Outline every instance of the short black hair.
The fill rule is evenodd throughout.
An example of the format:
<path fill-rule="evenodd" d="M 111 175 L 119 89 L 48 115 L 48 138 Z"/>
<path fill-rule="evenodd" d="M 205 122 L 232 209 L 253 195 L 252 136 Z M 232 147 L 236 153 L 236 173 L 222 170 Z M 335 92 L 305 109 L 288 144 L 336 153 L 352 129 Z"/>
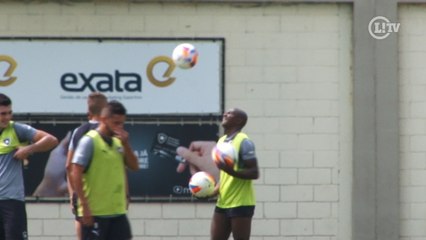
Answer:
<path fill-rule="evenodd" d="M 12 103 L 11 99 L 6 95 L 2 93 L 0 93 L 0 106 L 10 106 Z"/>
<path fill-rule="evenodd" d="M 127 111 L 123 104 L 116 100 L 113 100 L 108 102 L 103 111 L 103 113 L 105 116 L 118 115 L 126 115 Z"/>

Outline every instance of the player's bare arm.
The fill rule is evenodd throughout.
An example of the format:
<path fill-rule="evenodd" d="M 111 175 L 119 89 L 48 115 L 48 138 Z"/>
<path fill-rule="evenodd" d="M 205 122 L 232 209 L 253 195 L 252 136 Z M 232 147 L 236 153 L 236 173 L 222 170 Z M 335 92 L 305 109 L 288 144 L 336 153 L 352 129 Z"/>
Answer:
<path fill-rule="evenodd" d="M 78 164 L 72 164 L 71 173 L 70 178 L 75 192 L 81 204 L 83 209 L 82 224 L 89 226 L 93 225 L 94 221 L 93 217 L 91 213 L 89 205 L 87 199 L 84 194 L 83 187 L 83 180 L 82 182 L 83 177 L 84 167 Z"/>
<path fill-rule="evenodd" d="M 245 179 L 258 179 L 259 177 L 259 171 L 258 167 L 257 162 L 254 158 L 253 160 L 245 160 L 244 163 L 244 168 L 237 171 L 225 164 L 220 164 L 219 168 L 231 175 L 238 178 Z"/>
<path fill-rule="evenodd" d="M 58 145 L 58 141 L 57 138 L 52 135 L 47 133 L 47 132 L 41 130 L 37 130 L 35 135 L 33 139 L 32 140 L 33 143 L 29 145 L 21 147 L 19 147 L 14 155 L 14 158 L 18 159 L 23 160 L 27 159 L 32 153 L 48 151 Z"/>
<path fill-rule="evenodd" d="M 129 136 L 128 132 L 121 128 L 114 131 L 116 137 L 120 139 L 122 143 L 126 167 L 132 170 L 138 170 L 139 166 L 137 157 L 134 153 L 129 141 Z"/>

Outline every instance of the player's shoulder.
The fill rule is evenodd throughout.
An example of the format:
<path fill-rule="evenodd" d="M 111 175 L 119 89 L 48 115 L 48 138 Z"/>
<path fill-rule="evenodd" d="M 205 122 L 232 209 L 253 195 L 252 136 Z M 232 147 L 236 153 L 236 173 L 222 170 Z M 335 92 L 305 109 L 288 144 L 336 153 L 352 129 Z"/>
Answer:
<path fill-rule="evenodd" d="M 81 125 L 77 128 L 76 128 L 75 132 L 77 133 L 84 134 L 91 130 L 96 128 L 98 125 L 98 123 L 88 122 L 85 123 Z"/>
<path fill-rule="evenodd" d="M 254 147 L 254 143 L 251 139 L 247 138 L 246 138 L 242 140 L 241 145 L 246 146 Z"/>
<path fill-rule="evenodd" d="M 249 136 L 246 132 L 240 131 L 240 133 L 239 131 L 237 135 L 241 137 L 242 138 L 247 139 L 245 138 L 249 138 Z"/>
<path fill-rule="evenodd" d="M 88 122 L 81 125 L 75 129 L 72 136 L 72 140 L 71 143 L 75 146 L 77 146 L 77 144 L 84 135 L 91 130 L 96 128 L 97 126 L 97 124 L 89 122 Z"/>
<path fill-rule="evenodd" d="M 15 131 L 19 132 L 28 131 L 33 131 L 36 129 L 34 128 L 28 124 L 23 123 L 19 122 L 13 122 L 12 125 Z"/>
<path fill-rule="evenodd" d="M 20 122 L 11 122 L 10 124 L 14 127 L 25 127 L 30 126 L 28 124 Z"/>
<path fill-rule="evenodd" d="M 28 124 L 17 122 L 13 122 L 12 126 L 14 131 L 20 142 L 31 141 L 37 132 L 37 129 L 36 129 Z"/>
<path fill-rule="evenodd" d="M 254 142 L 249 138 L 247 134 L 243 133 L 241 134 L 243 134 L 242 138 L 243 138 L 241 142 L 241 148 L 245 150 L 246 151 L 250 151 L 254 150 L 255 146 Z"/>
<path fill-rule="evenodd" d="M 93 145 L 93 140 L 90 136 L 86 135 L 84 135 L 79 139 L 78 146 L 80 146 L 80 145 L 84 147 L 91 146 Z"/>
<path fill-rule="evenodd" d="M 245 144 L 245 142 L 251 141 L 249 137 L 246 133 L 242 132 L 238 132 L 233 138 L 233 140 L 238 141 L 240 145 Z"/>

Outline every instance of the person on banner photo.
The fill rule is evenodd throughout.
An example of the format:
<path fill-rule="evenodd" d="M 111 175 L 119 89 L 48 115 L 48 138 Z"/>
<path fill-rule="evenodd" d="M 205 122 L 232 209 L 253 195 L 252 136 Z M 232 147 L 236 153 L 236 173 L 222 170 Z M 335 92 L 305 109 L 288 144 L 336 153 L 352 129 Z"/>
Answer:
<path fill-rule="evenodd" d="M 95 129 L 99 126 L 99 123 L 101 116 L 102 109 L 106 106 L 108 102 L 107 97 L 103 94 L 99 92 L 93 92 L 88 95 L 87 102 L 87 109 L 88 121 L 75 129 L 72 132 L 71 138 L 69 142 L 68 148 L 68 152 L 66 158 L 66 163 L 63 165 L 66 167 L 68 188 L 69 195 L 70 199 L 71 209 L 74 215 L 76 216 L 75 227 L 78 239 L 81 240 L 81 225 L 80 221 L 78 221 L 76 212 L 77 204 L 77 196 L 74 191 L 70 179 L 71 169 L 72 165 L 71 163 L 74 153 L 76 147 L 81 138 L 89 131 Z"/>
<path fill-rule="evenodd" d="M 23 173 L 23 161 L 27 161 L 31 154 L 35 153 L 48 151 L 55 147 L 58 143 L 57 138 L 47 132 L 37 129 L 25 124 L 12 121 L 12 100 L 6 95 L 0 92 L 0 187 L 0 239 L 11 240 L 24 240 L 28 239 L 27 224 L 27 218 L 25 206 L 25 197 Z"/>
<path fill-rule="evenodd" d="M 252 218 L 254 214 L 256 201 L 252 180 L 259 178 L 259 171 L 254 143 L 249 138 L 242 130 L 247 123 L 248 117 L 245 111 L 237 108 L 232 108 L 224 113 L 221 125 L 224 129 L 224 135 L 218 140 L 217 144 L 226 142 L 231 143 L 236 153 L 233 160 L 234 162 L 232 166 L 220 161 L 213 161 L 211 154 L 211 150 L 215 147 L 214 143 L 207 141 L 196 141 L 191 144 L 189 148 L 179 147 L 177 151 L 178 155 L 182 156 L 186 161 L 178 166 L 177 171 L 182 172 L 188 164 L 193 170 L 206 171 L 217 177 L 217 171 L 211 164 L 215 164 L 220 171 L 216 187 L 214 193 L 209 197 L 218 196 L 211 225 L 211 240 L 227 240 L 232 233 L 233 239 L 246 240 L 250 239 Z"/>
<path fill-rule="evenodd" d="M 176 151 L 177 155 L 182 157 L 184 160 L 179 163 L 176 170 L 179 173 L 183 173 L 188 166 L 191 174 L 192 175 L 196 173 L 196 172 L 203 171 L 207 172 L 213 176 L 216 182 L 219 178 L 219 169 L 211 158 L 211 152 L 216 145 L 216 141 L 192 141 L 189 147 L 187 148 L 183 146 L 179 146 Z"/>
<path fill-rule="evenodd" d="M 37 197 L 64 197 L 68 196 L 68 192 L 66 176 L 66 171 L 65 166 L 69 143 L 71 135 L 71 132 L 68 132 L 64 138 L 60 142 L 50 153 L 44 170 L 43 178 L 32 194 L 32 196 Z"/>
<path fill-rule="evenodd" d="M 83 240 L 95 239 L 102 240 L 106 239 L 123 240 L 131 239 L 132 236 L 129 222 L 127 216 L 127 195 L 128 189 L 126 170 L 126 166 L 133 171 L 139 169 L 138 160 L 130 145 L 128 132 L 124 130 L 124 125 L 126 118 L 126 109 L 119 101 L 110 101 L 102 111 L 98 128 L 88 131 L 80 140 L 74 153 L 72 160 L 71 174 L 70 176 L 73 189 L 77 195 L 77 213 L 78 219 L 83 225 L 81 236 Z"/>

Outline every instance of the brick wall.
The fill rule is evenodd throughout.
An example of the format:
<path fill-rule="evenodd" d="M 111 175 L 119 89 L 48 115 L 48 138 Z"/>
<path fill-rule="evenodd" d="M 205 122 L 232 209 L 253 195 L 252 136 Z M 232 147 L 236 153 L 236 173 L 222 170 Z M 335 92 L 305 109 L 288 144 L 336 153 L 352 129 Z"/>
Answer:
<path fill-rule="evenodd" d="M 60 4 L 48 1 L 32 1 L 28 3 L 0 2 L 0 36 L 56 36 L 153 37 L 222 37 L 226 38 L 225 61 L 225 107 L 238 106 L 248 111 L 249 121 L 246 131 L 255 142 L 262 176 L 255 182 L 258 202 L 252 232 L 253 240 L 341 240 L 350 238 L 351 134 L 351 10 L 350 5 L 328 4 L 248 4 L 154 3 L 136 4 L 101 1 L 78 1 L 68 4 Z M 133 203 L 129 210 L 135 239 L 154 240 L 209 240 L 209 226 L 214 204 L 156 203 Z M 67 204 L 45 203 L 41 204 L 28 204 L 29 227 L 31 240 L 65 240 L 74 239 L 73 221 Z"/>
<path fill-rule="evenodd" d="M 399 10 L 399 20 L 401 24 L 401 31 L 399 35 L 399 51 L 400 61 L 399 67 L 400 101 L 400 116 L 401 154 L 400 172 L 401 196 L 401 240 L 420 240 L 425 238 L 426 234 L 425 226 L 426 222 L 426 164 L 425 160 L 426 156 L 426 130 L 425 126 L 426 112 L 426 83 L 425 79 L 426 73 L 424 66 L 426 59 L 426 49 L 423 43 L 426 39 L 426 14 L 424 5 L 402 5 Z"/>

